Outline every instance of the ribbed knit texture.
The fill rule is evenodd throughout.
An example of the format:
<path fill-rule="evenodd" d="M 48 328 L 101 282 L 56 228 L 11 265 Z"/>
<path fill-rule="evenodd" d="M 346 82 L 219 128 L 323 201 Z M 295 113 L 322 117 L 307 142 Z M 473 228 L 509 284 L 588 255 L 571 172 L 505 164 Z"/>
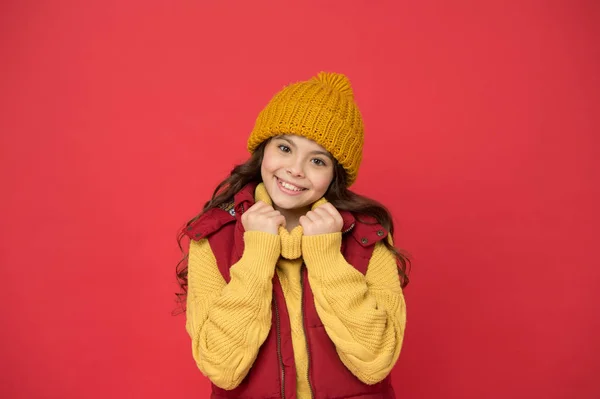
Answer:
<path fill-rule="evenodd" d="M 354 375 L 367 384 L 379 382 L 389 374 L 399 355 L 402 344 L 406 318 L 405 305 L 394 257 L 382 243 L 377 243 L 365 276 L 348 264 L 340 251 L 342 235 L 337 233 L 303 237 L 301 226 L 297 226 L 290 234 L 283 227 L 277 235 L 259 232 L 244 232 L 245 251 L 239 262 L 232 266 L 230 284 L 226 284 L 219 271 L 207 240 L 191 241 L 189 262 L 187 316 L 186 328 L 192 340 L 192 352 L 200 370 L 218 386 L 225 389 L 232 389 L 239 385 L 250 369 L 271 326 L 272 275 L 275 269 L 281 282 L 290 318 L 295 361 L 297 370 L 298 398 L 310 398 L 307 376 L 308 359 L 302 324 L 300 274 L 302 259 L 306 263 L 318 313 L 343 362 Z M 256 199 L 271 203 L 262 184 L 256 189 Z M 321 200 L 313 205 L 313 209 L 326 201 Z M 278 258 L 280 252 L 289 258 Z"/>
<path fill-rule="evenodd" d="M 260 113 L 248 141 L 248 150 L 252 153 L 262 142 L 271 137 L 286 134 L 300 135 L 316 142 L 329 151 L 348 173 L 347 186 L 351 185 L 356 179 L 361 161 L 364 136 L 364 129 L 361 114 L 355 102 L 350 82 L 343 74 L 321 72 L 310 80 L 291 84 L 277 93 Z"/>
<path fill-rule="evenodd" d="M 188 291 L 186 327 L 193 340 L 192 347 L 193 356 L 202 372 L 218 386 L 225 389 L 232 389 L 238 385 L 247 373 L 270 329 L 271 318 L 272 278 L 280 251 L 280 241 L 278 237 L 269 233 L 251 231 L 244 234 L 245 248 L 243 256 L 230 270 L 231 280 L 226 284 L 217 266 L 216 261 L 207 240 L 191 241 L 188 262 Z"/>
<path fill-rule="evenodd" d="M 316 236 L 302 236 L 303 256 L 307 266 L 317 311 L 330 338 L 335 344 L 339 356 L 348 369 L 362 381 L 368 384 L 377 383 L 388 374 L 399 356 L 404 334 L 406 310 L 394 257 L 382 243 L 377 243 L 365 276 L 347 263 L 340 251 L 342 237 L 341 232 Z"/>

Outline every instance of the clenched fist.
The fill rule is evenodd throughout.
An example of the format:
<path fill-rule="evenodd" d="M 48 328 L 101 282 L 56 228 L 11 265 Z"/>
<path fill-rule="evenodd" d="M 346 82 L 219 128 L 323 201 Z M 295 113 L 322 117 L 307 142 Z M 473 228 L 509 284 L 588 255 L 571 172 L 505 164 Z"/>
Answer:
<path fill-rule="evenodd" d="M 343 221 L 342 217 L 335 207 L 330 203 L 326 203 L 326 204 L 319 206 L 312 211 L 307 212 L 307 214 L 300 217 L 299 222 L 303 229 L 303 234 L 307 236 L 340 232 L 343 225 Z"/>
<path fill-rule="evenodd" d="M 247 231 L 261 231 L 277 235 L 279 230 L 280 225 L 285 227 L 286 223 L 285 218 L 280 212 L 276 210 L 271 206 L 262 201 L 258 201 L 243 214 L 241 218 L 242 224 L 246 232 Z"/>

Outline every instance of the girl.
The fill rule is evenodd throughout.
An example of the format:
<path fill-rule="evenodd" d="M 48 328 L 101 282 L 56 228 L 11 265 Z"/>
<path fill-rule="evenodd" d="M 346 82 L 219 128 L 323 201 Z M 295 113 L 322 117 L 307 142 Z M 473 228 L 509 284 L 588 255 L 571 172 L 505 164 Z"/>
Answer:
<path fill-rule="evenodd" d="M 407 259 L 394 248 L 392 240 L 393 224 L 389 212 L 379 203 L 349 191 L 348 187 L 355 181 L 362 158 L 363 124 L 349 81 L 344 75 L 323 72 L 310 80 L 289 85 L 276 94 L 260 114 L 248 141 L 249 161 L 235 167 L 228 178 L 219 184 L 200 215 L 189 221 L 179 238 L 190 237 L 189 253 L 178 266 L 178 277 L 186 302 L 186 329 L 192 339 L 192 353 L 198 367 L 212 382 L 212 398 L 395 398 L 389 374 L 399 356 L 405 328 L 405 304 L 402 289 L 407 283 Z"/>

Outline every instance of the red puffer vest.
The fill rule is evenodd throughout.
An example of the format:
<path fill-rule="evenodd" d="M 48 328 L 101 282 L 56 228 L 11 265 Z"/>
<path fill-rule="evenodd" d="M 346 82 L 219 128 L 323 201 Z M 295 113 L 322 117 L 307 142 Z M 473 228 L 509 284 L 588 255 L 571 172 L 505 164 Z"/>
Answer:
<path fill-rule="evenodd" d="M 240 385 L 232 390 L 223 390 L 213 384 L 211 398 L 282 399 L 296 399 L 296 375 L 290 323 L 284 295 L 276 272 L 274 273 L 273 284 L 272 326 L 249 373 Z M 336 398 L 386 399 L 395 398 L 390 376 L 375 385 L 364 384 L 347 369 L 338 356 L 334 344 L 328 336 L 316 310 L 306 268 L 302 266 L 302 303 L 303 321 L 308 353 L 308 377 L 313 399 Z M 220 271 L 226 281 L 230 280 L 229 268 L 241 258 L 244 249 L 243 236 L 244 230 L 240 216 L 254 204 L 255 182 L 247 185 L 234 196 L 234 206 L 229 212 L 220 208 L 212 208 L 187 227 L 185 233 L 192 239 L 208 238 Z M 342 250 L 345 260 L 365 275 L 375 243 L 387 236 L 387 231 L 373 219 L 360 217 L 374 224 L 360 223 L 350 212 L 340 211 L 344 220 Z"/>

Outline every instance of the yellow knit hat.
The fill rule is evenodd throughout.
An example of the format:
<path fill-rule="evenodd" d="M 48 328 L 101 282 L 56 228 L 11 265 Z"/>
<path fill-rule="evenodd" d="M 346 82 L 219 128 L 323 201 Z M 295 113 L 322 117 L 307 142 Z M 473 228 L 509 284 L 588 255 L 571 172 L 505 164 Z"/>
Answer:
<path fill-rule="evenodd" d="M 277 135 L 290 134 L 299 135 L 314 141 L 326 149 L 347 171 L 347 186 L 351 185 L 356 179 L 361 161 L 364 136 L 362 117 L 353 97 L 353 93 L 350 82 L 347 77 L 341 74 L 322 72 L 309 80 L 290 84 L 277 93 L 260 113 L 248 141 L 248 149 L 252 154 L 263 141 Z"/>

